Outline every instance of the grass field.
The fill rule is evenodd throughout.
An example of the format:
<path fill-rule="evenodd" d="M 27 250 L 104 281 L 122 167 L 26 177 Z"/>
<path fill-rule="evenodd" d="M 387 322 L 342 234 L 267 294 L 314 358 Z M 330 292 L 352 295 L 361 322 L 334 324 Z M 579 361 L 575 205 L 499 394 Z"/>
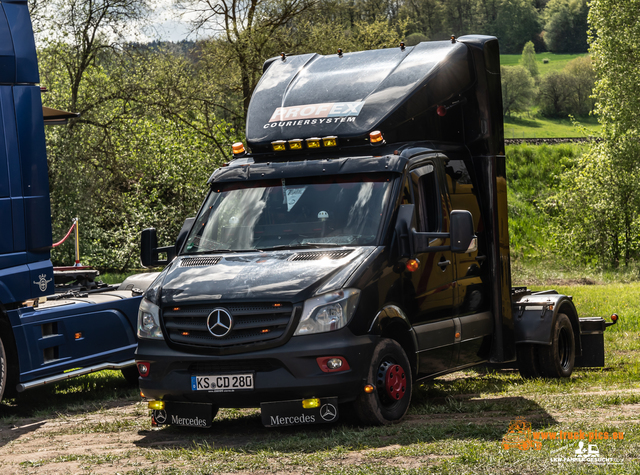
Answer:
<path fill-rule="evenodd" d="M 587 54 L 564 54 L 542 53 L 536 53 L 536 61 L 538 64 L 539 73 L 543 75 L 551 71 L 563 69 L 569 61 L 578 57 L 584 56 Z M 518 65 L 521 58 L 520 54 L 505 55 L 500 55 L 500 61 L 502 66 L 513 66 Z M 549 60 L 545 65 L 544 61 L 545 59 Z"/>
<path fill-rule="evenodd" d="M 598 136 L 601 129 L 596 117 L 586 117 L 577 119 L 581 127 L 576 127 L 569 118 L 563 119 L 553 119 L 534 116 L 526 113 L 511 117 L 506 117 L 504 121 L 504 139 L 534 138 L 543 138 L 584 137 L 585 133 L 582 129 L 583 126 L 587 131 L 586 136 Z"/>
<path fill-rule="evenodd" d="M 127 388 L 124 379 L 117 372 L 104 372 L 25 392 L 20 399 L 0 403 L 0 473 L 122 473 L 143 474 L 282 473 L 305 474 L 436 474 L 640 473 L 640 434 L 638 430 L 640 402 L 640 283 L 559 286 L 556 290 L 572 295 L 582 316 L 603 316 L 617 310 L 621 322 L 605 331 L 606 369 L 577 369 L 569 380 L 523 380 L 516 371 L 479 368 L 462 371 L 416 387 L 409 413 L 404 422 L 388 427 L 359 427 L 347 415 L 337 424 L 302 428 L 266 429 L 261 426 L 257 409 L 223 409 L 211 430 L 195 430 L 173 427 L 152 429 L 146 408 L 134 388 Z M 503 440 L 508 437 L 510 424 L 517 419 L 525 420 L 540 437 L 555 435 L 557 439 L 538 439 L 539 445 L 528 450 L 504 449 Z M 606 461 L 596 464 L 575 460 L 578 440 L 568 439 L 566 434 L 582 431 Z M 623 440 L 590 440 L 589 433 L 595 438 L 598 432 L 623 433 Z"/>

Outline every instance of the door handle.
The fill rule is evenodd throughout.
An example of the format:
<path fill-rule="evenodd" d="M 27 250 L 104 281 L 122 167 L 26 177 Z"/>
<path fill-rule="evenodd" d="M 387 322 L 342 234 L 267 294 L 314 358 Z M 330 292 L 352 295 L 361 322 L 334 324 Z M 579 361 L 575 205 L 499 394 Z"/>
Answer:
<path fill-rule="evenodd" d="M 438 265 L 443 271 L 445 270 L 447 266 L 451 264 L 451 261 L 446 259 L 443 256 L 439 262 L 438 261 Z"/>

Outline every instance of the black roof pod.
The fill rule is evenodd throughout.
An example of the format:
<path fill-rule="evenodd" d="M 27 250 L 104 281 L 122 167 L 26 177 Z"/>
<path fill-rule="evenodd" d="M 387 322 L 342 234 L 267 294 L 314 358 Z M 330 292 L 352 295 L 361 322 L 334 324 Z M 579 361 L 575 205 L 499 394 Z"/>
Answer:
<path fill-rule="evenodd" d="M 405 49 L 393 48 L 323 56 L 315 54 L 287 56 L 285 61 L 268 60 L 265 64 L 265 72 L 255 90 L 248 110 L 247 127 L 247 143 L 254 153 L 271 152 L 271 142 L 278 140 L 305 139 L 311 137 L 337 136 L 341 144 L 368 144 L 369 132 L 380 129 L 388 143 L 421 140 L 452 142 L 472 146 L 475 141 L 479 153 L 502 147 L 502 126 L 491 124 L 502 119 L 501 102 L 499 75 L 499 52 L 496 38 L 484 36 L 465 36 L 455 41 L 425 42 Z M 497 82 L 489 80 L 484 76 L 497 74 Z M 492 112 L 499 105 L 499 117 Z M 497 126 L 500 130 L 499 137 L 494 134 Z"/>

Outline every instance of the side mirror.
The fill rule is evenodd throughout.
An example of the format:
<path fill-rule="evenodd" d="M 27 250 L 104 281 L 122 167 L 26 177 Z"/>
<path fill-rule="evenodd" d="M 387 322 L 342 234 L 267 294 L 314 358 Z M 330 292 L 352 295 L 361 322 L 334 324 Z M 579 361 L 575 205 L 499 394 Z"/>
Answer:
<path fill-rule="evenodd" d="M 477 239 L 474 232 L 474 227 L 472 214 L 466 210 L 453 210 L 450 215 L 450 225 L 451 247 L 451 251 L 455 253 L 459 253 L 474 252 L 477 248 Z"/>
<path fill-rule="evenodd" d="M 172 246 L 160 248 L 157 247 L 157 234 L 155 228 L 148 228 L 142 231 L 141 242 L 141 262 L 144 267 L 155 267 L 168 264 L 176 255 L 176 250 L 175 246 Z M 167 253 L 167 259 L 159 259 L 159 253 Z"/>
<path fill-rule="evenodd" d="M 450 250 L 457 253 L 473 252 L 477 246 L 477 241 L 474 233 L 473 218 L 471 212 L 464 210 L 455 210 L 450 213 L 450 233 L 432 232 L 418 232 L 412 228 L 411 232 L 412 248 L 412 252 L 418 253 L 429 252 L 446 251 Z M 450 239 L 450 246 L 431 246 L 429 242 L 433 239 Z"/>

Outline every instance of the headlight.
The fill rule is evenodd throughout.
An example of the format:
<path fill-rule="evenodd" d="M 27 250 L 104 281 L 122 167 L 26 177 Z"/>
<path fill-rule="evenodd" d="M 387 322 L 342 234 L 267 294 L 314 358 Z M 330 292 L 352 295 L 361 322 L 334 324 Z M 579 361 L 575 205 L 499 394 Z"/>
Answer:
<path fill-rule="evenodd" d="M 326 332 L 340 329 L 346 325 L 354 314 L 360 292 L 358 289 L 347 289 L 339 291 L 331 292 L 305 301 L 302 317 L 293 336 Z"/>
<path fill-rule="evenodd" d="M 159 319 L 160 308 L 145 298 L 143 298 L 140 304 L 138 314 L 138 323 L 137 334 L 140 339 L 164 339 L 160 325 L 160 317 Z"/>

